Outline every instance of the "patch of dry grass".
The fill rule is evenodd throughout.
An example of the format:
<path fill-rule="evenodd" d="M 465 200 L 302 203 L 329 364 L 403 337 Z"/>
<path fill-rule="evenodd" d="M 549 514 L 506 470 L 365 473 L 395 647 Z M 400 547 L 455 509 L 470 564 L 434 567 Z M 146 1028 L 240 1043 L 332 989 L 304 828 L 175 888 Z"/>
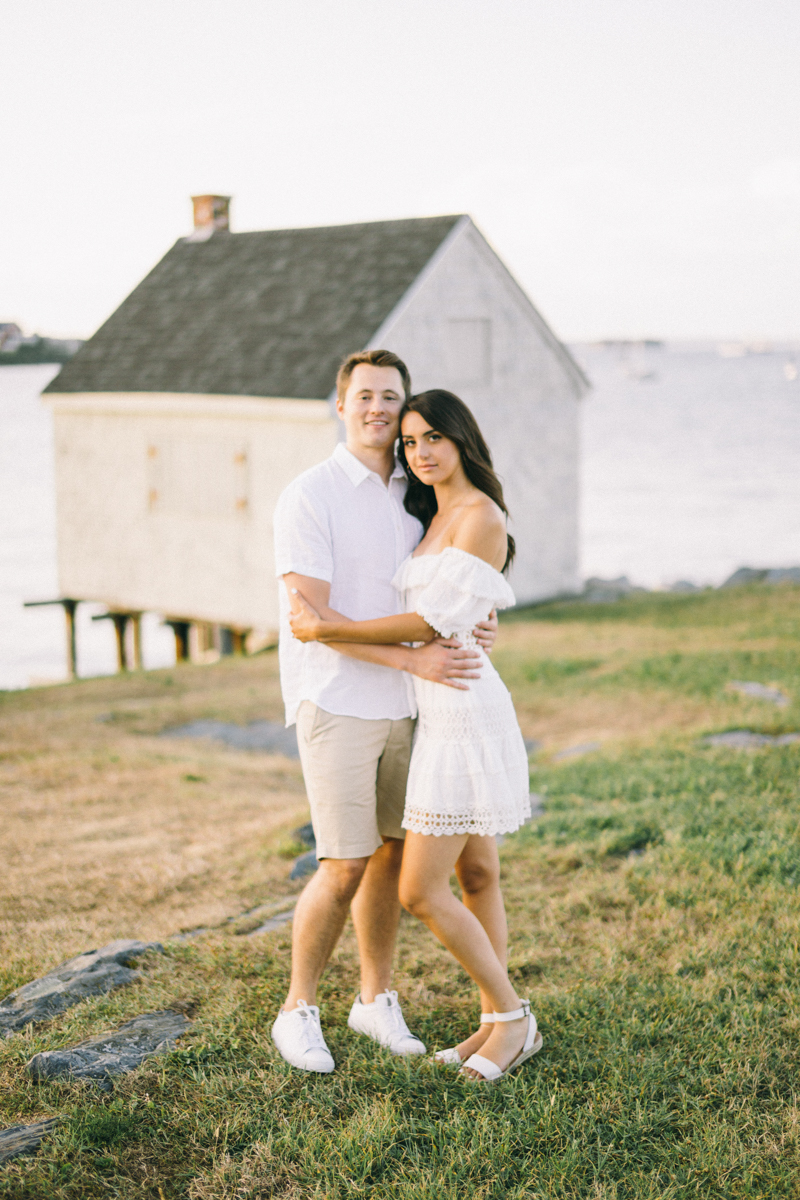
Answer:
<path fill-rule="evenodd" d="M 38 968 L 115 937 L 164 938 L 180 930 L 213 924 L 297 889 L 287 881 L 287 863 L 276 853 L 292 827 L 307 820 L 307 805 L 299 764 L 282 756 L 236 752 L 214 743 L 159 738 L 155 732 L 205 716 L 242 722 L 280 714 L 274 655 L 212 668 L 183 667 L 166 673 L 98 680 L 4 696 L 0 710 L 0 803 L 3 813 L 3 836 L 0 845 L 0 940 Z"/>
<path fill-rule="evenodd" d="M 4 835 L 0 844 L 0 938 L 8 949 L 22 946 L 26 972 L 118 935 L 161 939 L 179 930 L 210 925 L 294 891 L 282 851 L 291 828 L 308 818 L 299 764 L 279 756 L 237 752 L 209 742 L 183 742 L 157 737 L 163 730 L 205 717 L 237 722 L 283 718 L 276 653 L 246 659 L 226 659 L 214 665 L 82 681 L 71 685 L 0 694 L 0 801 Z M 750 589 L 685 598 L 651 597 L 611 606 L 552 605 L 502 623 L 495 659 L 513 693 L 524 735 L 542 742 L 545 754 L 571 745 L 598 741 L 610 750 L 647 744 L 659 736 L 741 725 L 761 727 L 776 715 L 767 705 L 716 687 L 698 693 L 636 677 L 636 665 L 682 655 L 796 655 L 800 588 Z M 780 715 L 791 726 L 795 710 Z"/>

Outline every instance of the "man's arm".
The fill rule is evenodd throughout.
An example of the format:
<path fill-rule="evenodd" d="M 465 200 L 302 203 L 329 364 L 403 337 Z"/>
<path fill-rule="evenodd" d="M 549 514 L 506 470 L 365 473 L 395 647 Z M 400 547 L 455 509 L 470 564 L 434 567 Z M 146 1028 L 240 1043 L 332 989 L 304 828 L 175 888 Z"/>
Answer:
<path fill-rule="evenodd" d="M 456 640 L 438 638 L 420 647 L 336 642 L 326 644 L 332 649 L 349 657 L 401 670 L 438 683 L 442 683 L 460 690 L 469 690 L 464 680 L 480 677 L 480 657 L 476 652 L 462 648 Z M 299 606 L 292 592 L 293 587 L 304 596 L 323 619 L 338 620 L 340 615 L 330 608 L 330 584 L 326 581 L 290 572 L 282 577 L 287 590 L 291 607 L 295 612 Z"/>

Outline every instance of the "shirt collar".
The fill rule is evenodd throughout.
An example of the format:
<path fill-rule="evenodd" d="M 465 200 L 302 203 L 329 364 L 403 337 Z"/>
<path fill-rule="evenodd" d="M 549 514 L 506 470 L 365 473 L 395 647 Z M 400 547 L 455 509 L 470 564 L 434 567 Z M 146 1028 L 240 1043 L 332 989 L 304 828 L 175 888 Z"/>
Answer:
<path fill-rule="evenodd" d="M 382 483 L 379 476 L 368 468 L 354 455 L 349 451 L 344 443 L 340 442 L 336 446 L 333 454 L 333 458 L 343 470 L 354 487 L 358 486 L 366 479 L 371 476 L 377 479 Z M 399 461 L 395 460 L 395 466 L 389 479 L 405 479 L 405 473 Z"/>

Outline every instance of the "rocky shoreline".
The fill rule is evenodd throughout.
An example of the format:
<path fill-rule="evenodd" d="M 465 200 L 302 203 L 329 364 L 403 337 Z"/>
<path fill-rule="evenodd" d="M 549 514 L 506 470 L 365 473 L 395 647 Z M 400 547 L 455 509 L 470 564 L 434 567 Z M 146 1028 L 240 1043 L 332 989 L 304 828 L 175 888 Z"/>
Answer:
<path fill-rule="evenodd" d="M 590 577 L 585 582 L 583 592 L 575 596 L 563 597 L 585 603 L 610 603 L 634 594 L 646 594 L 657 590 L 634 584 L 625 575 L 612 579 Z M 785 568 L 762 568 L 740 567 L 720 585 L 721 589 L 759 584 L 769 586 L 785 584 L 800 584 L 800 566 Z M 703 587 L 690 581 L 678 580 L 665 589 L 666 592 L 688 594 L 717 589 Z"/>

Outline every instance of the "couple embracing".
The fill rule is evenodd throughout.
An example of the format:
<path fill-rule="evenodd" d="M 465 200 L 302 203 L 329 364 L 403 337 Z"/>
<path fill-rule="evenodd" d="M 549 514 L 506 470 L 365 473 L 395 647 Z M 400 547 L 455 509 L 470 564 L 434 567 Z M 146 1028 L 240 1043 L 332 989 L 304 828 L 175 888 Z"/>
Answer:
<path fill-rule="evenodd" d="M 504 574 L 514 554 L 502 492 L 485 442 L 469 409 L 449 391 L 431 391 L 412 397 L 409 371 L 396 354 L 378 349 L 349 356 L 337 376 L 337 409 L 347 435 L 329 459 L 301 475 L 282 494 L 275 515 L 276 568 L 282 580 L 280 670 L 288 724 L 295 723 L 320 866 L 303 891 L 294 914 L 291 987 L 272 1029 L 273 1039 L 284 1060 L 298 1068 L 325 1073 L 334 1069 L 315 1002 L 318 982 L 351 911 L 361 962 L 361 988 L 348 1017 L 349 1027 L 401 1055 L 425 1054 L 426 1048 L 409 1030 L 390 982 L 400 905 L 422 920 L 471 977 L 481 993 L 481 1024 L 458 1044 L 433 1056 L 474 1082 L 494 1082 L 536 1053 L 543 1043 L 528 1001 L 518 998 L 506 971 L 507 929 L 495 835 L 514 831 L 530 814 L 527 757 L 510 696 L 486 654 L 496 638 L 496 610 L 515 603 Z M 450 890 L 453 871 L 462 887 L 463 903 Z"/>

